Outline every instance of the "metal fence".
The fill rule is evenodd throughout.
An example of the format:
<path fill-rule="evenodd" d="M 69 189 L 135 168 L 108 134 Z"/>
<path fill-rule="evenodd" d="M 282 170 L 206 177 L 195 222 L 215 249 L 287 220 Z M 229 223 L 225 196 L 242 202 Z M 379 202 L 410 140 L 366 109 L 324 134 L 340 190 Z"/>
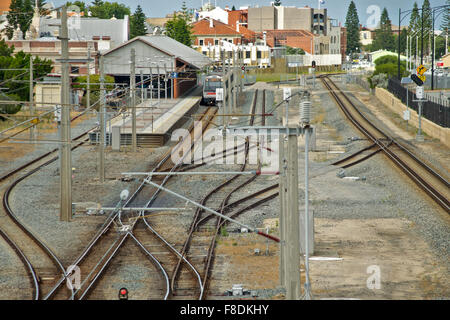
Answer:
<path fill-rule="evenodd" d="M 442 127 L 446 128 L 450 127 L 450 107 L 441 103 L 439 103 L 433 100 L 427 100 L 423 105 L 422 112 L 423 116 L 427 119 L 437 124 Z M 408 96 L 408 104 L 411 109 L 418 111 L 418 103 L 412 100 L 416 100 L 415 93 L 402 86 L 399 80 L 395 78 L 390 78 L 388 81 L 388 85 L 387 89 L 404 103 L 406 104 L 407 94 Z"/>
<path fill-rule="evenodd" d="M 348 74 L 347 76 L 349 82 L 354 83 L 360 86 L 371 93 L 373 93 L 373 91 L 370 87 L 370 85 L 368 81 L 366 80 L 366 76 L 364 75 L 352 74 Z"/>

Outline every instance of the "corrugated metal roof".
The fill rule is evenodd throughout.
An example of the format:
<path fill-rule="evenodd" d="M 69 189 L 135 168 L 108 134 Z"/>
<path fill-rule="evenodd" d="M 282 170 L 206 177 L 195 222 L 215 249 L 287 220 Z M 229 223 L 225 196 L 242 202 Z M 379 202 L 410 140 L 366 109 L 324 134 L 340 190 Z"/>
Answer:
<path fill-rule="evenodd" d="M 191 48 L 167 36 L 159 35 L 153 36 L 144 36 L 138 37 L 141 39 L 155 47 L 172 55 L 177 57 L 186 62 L 200 69 L 212 63 L 211 59 Z"/>
<path fill-rule="evenodd" d="M 80 24 L 73 27 L 69 27 L 69 38 L 72 40 L 91 40 L 95 36 L 105 36 L 110 37 L 112 42 L 111 47 L 117 47 L 128 40 L 128 15 L 123 19 L 110 19 L 88 18 L 80 18 Z M 48 33 L 52 36 L 54 35 L 54 31 L 56 31 L 60 28 L 57 26 L 49 26 L 60 24 L 60 19 L 40 19 L 40 26 L 39 33 L 43 35 Z"/>
<path fill-rule="evenodd" d="M 128 41 L 120 46 L 104 53 L 106 55 L 118 49 L 127 45 L 128 43 L 139 40 L 157 49 L 182 60 L 187 63 L 199 69 L 200 69 L 212 63 L 211 59 L 191 48 L 167 36 L 161 35 L 155 35 L 151 36 L 140 36 Z"/>

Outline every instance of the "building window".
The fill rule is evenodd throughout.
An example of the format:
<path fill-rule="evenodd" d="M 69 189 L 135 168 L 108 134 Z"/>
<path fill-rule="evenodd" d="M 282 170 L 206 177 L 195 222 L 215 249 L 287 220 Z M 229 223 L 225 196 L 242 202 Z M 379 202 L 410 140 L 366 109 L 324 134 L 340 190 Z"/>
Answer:
<path fill-rule="evenodd" d="M 233 43 L 233 40 L 231 39 L 228 40 L 229 43 Z"/>
<path fill-rule="evenodd" d="M 204 45 L 204 41 L 202 38 L 200 41 L 199 39 L 199 43 L 202 47 Z"/>
<path fill-rule="evenodd" d="M 250 59 L 251 55 L 251 52 L 250 51 L 246 51 L 245 54 L 246 54 L 245 58 L 248 59 Z"/>
<path fill-rule="evenodd" d="M 257 59 L 261 59 L 261 55 L 262 57 L 261 52 L 261 51 L 257 51 Z"/>
<path fill-rule="evenodd" d="M 71 70 L 70 73 L 75 74 L 79 74 L 79 67 L 73 66 L 71 66 Z"/>
<path fill-rule="evenodd" d="M 214 40 L 215 45 L 218 45 L 219 44 L 219 40 Z"/>

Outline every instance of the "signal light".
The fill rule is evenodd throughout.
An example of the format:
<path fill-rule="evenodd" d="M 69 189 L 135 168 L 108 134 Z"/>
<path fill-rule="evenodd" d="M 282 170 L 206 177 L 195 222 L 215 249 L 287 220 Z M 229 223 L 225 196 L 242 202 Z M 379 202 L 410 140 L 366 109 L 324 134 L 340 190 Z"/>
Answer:
<path fill-rule="evenodd" d="M 315 68 L 316 66 L 316 62 L 314 61 L 312 61 L 312 68 Z"/>
<path fill-rule="evenodd" d="M 245 71 L 245 66 L 242 66 L 241 69 L 243 71 Z"/>
<path fill-rule="evenodd" d="M 121 288 L 119 291 L 119 300 L 128 300 L 128 290 L 125 288 Z"/>

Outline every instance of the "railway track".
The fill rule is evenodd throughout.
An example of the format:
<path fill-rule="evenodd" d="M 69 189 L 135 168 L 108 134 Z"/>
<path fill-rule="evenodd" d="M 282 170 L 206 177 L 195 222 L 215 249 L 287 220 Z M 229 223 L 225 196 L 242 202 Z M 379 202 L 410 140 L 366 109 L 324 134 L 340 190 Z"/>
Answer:
<path fill-rule="evenodd" d="M 429 195 L 430 198 L 448 213 L 450 213 L 450 195 L 449 182 L 438 172 L 418 157 L 405 146 L 397 140 L 390 136 L 375 125 L 364 116 L 342 90 L 331 80 L 329 76 L 322 76 L 320 79 L 347 118 L 351 121 L 354 126 L 373 143 L 373 148 L 377 148 L 381 151 L 422 190 Z"/>
<path fill-rule="evenodd" d="M 0 176 L 0 188 L 2 196 L 2 208 L 0 235 L 15 252 L 22 262 L 26 270 L 33 289 L 32 295 L 32 299 L 37 300 L 43 297 L 44 292 L 50 289 L 52 283 L 58 274 L 65 278 L 66 270 L 63 264 L 49 247 L 36 235 L 19 220 L 13 211 L 10 204 L 10 196 L 15 188 L 19 183 L 32 175 L 44 167 L 49 165 L 58 159 L 58 156 L 50 157 L 58 152 L 58 148 L 56 148 Z M 72 147 L 74 151 L 89 140 L 84 138 L 92 128 L 72 139 L 80 142 Z M 84 112 L 71 119 L 71 123 L 86 113 Z M 39 251 L 41 255 L 40 259 L 36 257 Z M 38 261 L 45 257 L 46 262 Z M 24 175 L 19 174 L 26 171 Z"/>
<path fill-rule="evenodd" d="M 234 175 L 213 189 L 202 198 L 200 204 L 212 207 L 217 206 L 216 211 L 222 214 L 226 214 L 230 217 L 235 218 L 241 214 L 276 197 L 278 184 L 267 188 L 238 200 L 230 203 L 232 196 L 256 179 L 256 175 L 249 178 L 242 175 Z M 197 208 L 189 230 L 188 235 L 181 252 L 184 256 L 191 257 L 190 251 L 193 246 L 200 246 L 209 238 L 208 249 L 202 272 L 204 288 L 204 295 L 198 298 L 205 299 L 208 293 L 209 285 L 209 281 L 215 257 L 215 251 L 216 239 L 219 234 L 222 227 L 224 227 L 227 221 L 212 214 L 205 215 L 204 210 Z M 179 287 L 177 283 L 179 276 L 183 269 L 182 261 L 179 260 L 172 274 L 171 283 L 172 291 L 178 295 Z M 239 150 L 244 153 L 245 163 L 238 169 L 243 172 L 248 166 L 248 155 L 250 147 L 248 139 L 246 141 L 243 149 Z M 258 92 L 256 90 L 250 113 L 249 125 L 253 125 L 255 116 L 258 99 Z M 264 113 L 265 93 L 263 90 L 261 103 L 262 107 L 260 112 Z M 255 197 L 262 194 L 266 194 L 264 198 L 255 201 Z"/>
<path fill-rule="evenodd" d="M 159 189 L 152 188 L 144 183 L 141 183 L 131 196 L 123 204 L 119 203 L 117 208 L 111 214 L 88 245 L 72 264 L 78 266 L 81 270 L 81 274 L 88 275 L 77 290 L 68 297 L 67 292 L 58 294 L 57 298 L 82 299 L 87 299 L 97 284 L 104 276 L 113 259 L 124 246 L 127 241 L 134 241 L 154 264 L 158 267 L 166 279 L 167 273 L 160 262 L 149 252 L 138 238 L 132 233 L 137 224 L 141 223 L 146 219 L 135 219 L 137 216 L 128 216 L 125 214 L 121 214 L 120 207 L 150 207 L 153 202 L 159 193 Z M 181 163 L 176 164 L 170 164 L 172 150 L 169 150 L 163 157 L 163 159 L 153 168 L 153 172 L 166 170 L 171 167 L 170 171 L 176 170 L 180 167 Z M 201 121 L 202 125 L 209 122 L 217 111 L 211 108 L 202 115 Z M 46 298 L 53 298 L 57 292 L 61 292 L 64 279 L 60 279 L 51 292 Z M 161 237 L 159 238 L 173 255 L 177 255 L 175 248 Z M 194 146 L 196 138 L 192 139 L 184 139 L 183 143 L 189 143 L 193 141 L 190 147 Z M 169 294 L 169 289 L 165 287 L 164 294 L 162 298 L 166 299 Z M 189 131 L 192 136 L 195 132 L 192 125 Z M 171 177 L 167 175 L 162 184 L 163 184 Z M 157 237 L 160 236 L 155 232 L 152 233 Z"/>
<path fill-rule="evenodd" d="M 30 232 L 26 235 L 34 242 L 37 248 L 29 247 L 29 253 L 21 250 L 22 245 L 10 238 L 5 231 L 0 229 L 0 233 L 21 258 L 28 272 L 33 288 L 33 299 L 84 299 L 88 297 L 104 275 L 112 260 L 126 243 L 134 243 L 163 276 L 161 280 L 161 297 L 165 298 L 194 297 L 203 297 L 204 288 L 201 277 L 194 266 L 205 260 L 200 251 L 192 253 L 193 260 L 192 264 L 157 232 L 141 212 L 141 219 L 125 221 L 128 217 L 123 214 L 121 224 L 128 224 L 128 231 L 116 232 L 120 226 L 117 221 L 118 213 L 114 211 L 106 220 L 92 240 L 72 264 L 79 267 L 82 275 L 88 275 L 80 288 L 70 291 L 62 290 L 68 276 L 63 265 L 45 244 Z M 15 185 L 41 168 L 55 161 L 57 156 L 47 161 L 47 158 L 58 150 L 54 149 L 38 158 L 0 177 L 0 182 L 6 183 L 24 170 L 29 168 L 29 172 L 14 184 Z M 235 216 L 275 197 L 277 194 L 271 194 L 266 200 L 262 199 L 249 204 L 250 200 L 254 200 L 252 196 L 247 196 L 241 200 L 222 205 L 222 212 L 230 212 L 231 216 Z M 163 265 L 172 265 L 181 260 L 187 267 L 189 275 L 177 279 L 179 296 L 175 296 L 170 291 L 168 284 L 168 272 Z M 155 199 L 160 190 L 155 190 L 142 184 L 124 206 L 133 206 L 152 195 L 145 205 L 149 207 Z M 180 164 L 170 163 L 170 151 L 154 169 L 159 171 L 190 170 L 193 168 L 182 168 Z M 44 251 L 49 260 L 45 267 L 36 266 L 27 258 L 34 253 L 39 252 L 38 248 Z M 249 149 L 248 142 L 230 149 L 223 150 L 212 157 L 223 157 L 227 154 L 235 154 L 244 150 L 247 154 Z M 147 247 L 153 247 L 159 242 L 159 248 L 164 247 L 169 254 L 166 260 L 161 261 L 161 257 L 156 257 Z M 133 231 L 137 225 L 144 227 L 148 232 Z M 17 220 L 14 224 L 26 233 L 25 227 Z M 213 116 L 212 111 L 206 117 L 209 123 Z M 197 247 L 203 249 L 208 246 L 206 242 Z M 86 132 L 75 139 L 80 140 L 89 132 Z M 81 142 L 73 148 L 76 148 L 89 140 L 87 139 Z M 231 195 L 236 190 L 229 188 L 227 192 Z M 216 223 L 220 227 L 224 225 L 225 220 Z M 167 175 L 161 184 L 163 184 L 171 177 Z M 211 264 L 212 253 L 207 256 Z M 237 207 L 242 203 L 246 204 L 241 208 Z M 232 208 L 238 209 L 231 213 Z M 48 282 L 43 285 L 43 279 Z M 193 137 L 193 141 L 200 137 Z M 8 194 L 4 199 L 10 198 Z M 270 190 L 276 189 L 277 185 Z M 17 232 L 12 231 L 16 236 Z"/>

